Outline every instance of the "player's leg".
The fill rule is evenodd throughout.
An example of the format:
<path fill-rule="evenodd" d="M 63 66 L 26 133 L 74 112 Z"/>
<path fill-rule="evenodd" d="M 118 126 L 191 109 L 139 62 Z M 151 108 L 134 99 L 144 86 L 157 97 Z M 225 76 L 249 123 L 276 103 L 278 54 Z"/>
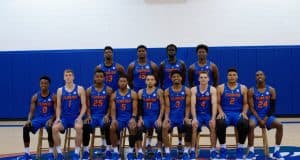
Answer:
<path fill-rule="evenodd" d="M 57 122 L 54 123 L 52 127 L 52 134 L 55 148 L 58 154 L 56 159 L 60 160 L 63 159 L 64 159 L 64 157 L 62 153 L 61 145 L 60 132 L 64 132 L 64 131 L 67 127 L 68 126 L 67 119 L 63 118 L 61 118 L 61 121 Z"/>
<path fill-rule="evenodd" d="M 170 145 L 169 134 L 172 130 L 174 126 L 171 121 L 170 119 L 169 121 L 165 121 L 163 122 L 162 137 L 163 142 L 165 146 L 166 159 L 170 159 L 171 158 L 170 151 Z"/>
<path fill-rule="evenodd" d="M 256 125 L 257 127 L 258 122 L 255 116 L 251 115 L 249 118 L 249 125 L 248 140 L 248 146 L 249 150 L 248 154 L 246 158 L 249 159 L 253 159 L 255 157 L 254 148 L 254 132 Z"/>
<path fill-rule="evenodd" d="M 244 151 L 244 144 L 248 134 L 249 128 L 249 121 L 248 119 L 244 119 L 241 115 L 240 117 L 240 113 L 237 113 L 233 114 L 233 125 L 237 128 L 238 132 L 238 146 L 236 152 L 236 158 L 239 159 L 243 159 Z"/>
<path fill-rule="evenodd" d="M 278 159 L 282 157 L 280 153 L 280 145 L 282 140 L 283 132 L 283 126 L 274 116 L 270 116 L 267 121 L 266 125 L 267 129 L 271 129 L 275 128 L 276 130 L 275 139 L 275 143 L 273 157 Z"/>
<path fill-rule="evenodd" d="M 131 119 L 127 122 L 127 126 L 129 130 L 129 147 L 127 157 L 129 159 L 133 159 L 134 155 L 133 157 L 133 152 L 135 145 L 136 140 L 135 137 L 136 139 L 137 127 L 136 121 L 135 119 Z"/>
<path fill-rule="evenodd" d="M 216 122 L 216 131 L 217 137 L 219 141 L 220 145 L 220 150 L 219 155 L 220 159 L 226 159 L 227 157 L 226 139 L 226 129 L 227 127 L 230 123 L 230 114 L 226 114 L 226 117 L 223 119 L 217 119 Z"/>

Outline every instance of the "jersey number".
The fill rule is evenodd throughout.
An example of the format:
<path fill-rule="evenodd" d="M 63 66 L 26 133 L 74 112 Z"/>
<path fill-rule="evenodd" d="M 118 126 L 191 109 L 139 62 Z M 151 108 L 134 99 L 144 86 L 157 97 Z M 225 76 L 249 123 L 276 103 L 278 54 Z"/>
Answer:
<path fill-rule="evenodd" d="M 235 103 L 235 98 L 230 98 L 229 104 L 232 105 L 236 104 Z"/>
<path fill-rule="evenodd" d="M 112 74 L 108 74 L 107 76 L 106 74 L 106 82 L 112 82 L 113 76 Z"/>
<path fill-rule="evenodd" d="M 121 104 L 121 110 L 124 111 L 126 110 L 126 104 Z"/>
<path fill-rule="evenodd" d="M 206 102 L 204 101 L 201 102 L 201 107 L 205 108 L 204 107 L 206 106 Z"/>
<path fill-rule="evenodd" d="M 175 107 L 178 108 L 180 107 L 180 101 L 176 101 L 175 103 Z"/>
<path fill-rule="evenodd" d="M 103 106 L 103 101 L 101 100 L 94 100 L 93 106 L 96 107 L 98 106 L 101 107 Z"/>
<path fill-rule="evenodd" d="M 146 105 L 146 109 L 151 109 L 152 103 L 151 102 L 147 102 Z"/>
<path fill-rule="evenodd" d="M 42 112 L 45 113 L 47 112 L 47 107 L 45 106 L 43 107 L 42 108 Z"/>
<path fill-rule="evenodd" d="M 141 79 L 145 79 L 146 77 L 146 72 L 140 72 L 139 78 Z"/>
<path fill-rule="evenodd" d="M 269 106 L 268 105 L 268 101 L 259 101 L 258 104 L 258 108 L 261 108 Z"/>

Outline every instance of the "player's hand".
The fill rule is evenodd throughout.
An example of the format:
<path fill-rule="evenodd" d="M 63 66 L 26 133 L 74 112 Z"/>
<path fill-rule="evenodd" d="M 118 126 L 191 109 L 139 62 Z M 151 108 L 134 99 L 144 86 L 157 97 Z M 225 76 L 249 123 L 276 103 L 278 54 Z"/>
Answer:
<path fill-rule="evenodd" d="M 226 117 L 226 116 L 224 112 L 220 112 L 217 117 L 217 119 L 225 119 Z"/>
<path fill-rule="evenodd" d="M 82 118 L 77 118 L 75 121 L 75 123 L 82 124 L 83 123 Z"/>
<path fill-rule="evenodd" d="M 137 125 L 135 119 L 133 118 L 131 118 L 129 122 L 129 128 L 136 128 Z"/>
<path fill-rule="evenodd" d="M 60 118 L 56 118 L 55 122 L 54 123 L 54 124 L 62 122 L 61 121 L 61 119 Z"/>
<path fill-rule="evenodd" d="M 25 125 L 26 127 L 30 127 L 32 124 L 31 120 L 27 120 L 25 123 Z"/>
<path fill-rule="evenodd" d="M 185 119 L 184 117 L 183 124 L 187 124 L 191 125 L 192 123 L 192 119 L 186 118 Z"/>
<path fill-rule="evenodd" d="M 140 118 L 138 121 L 137 125 L 138 127 L 142 127 L 144 123 L 143 119 Z"/>
<path fill-rule="evenodd" d="M 84 124 L 90 124 L 92 120 L 90 116 L 89 116 L 84 120 Z"/>
<path fill-rule="evenodd" d="M 155 123 L 157 127 L 161 127 L 162 125 L 162 121 L 159 117 L 159 119 L 157 119 Z"/>
<path fill-rule="evenodd" d="M 265 128 L 265 124 L 267 123 L 263 120 L 258 120 L 258 123 L 261 128 Z"/>
<path fill-rule="evenodd" d="M 242 112 L 240 115 L 241 117 L 247 120 L 248 120 L 248 117 L 246 113 Z"/>
<path fill-rule="evenodd" d="M 110 120 L 108 115 L 105 115 L 103 119 L 104 121 L 104 123 L 109 123 Z"/>
<path fill-rule="evenodd" d="M 53 123 L 53 119 L 49 119 L 46 124 L 48 127 L 51 127 Z"/>
<path fill-rule="evenodd" d="M 198 128 L 198 120 L 197 119 L 193 119 L 192 122 L 192 127 L 194 128 Z"/>

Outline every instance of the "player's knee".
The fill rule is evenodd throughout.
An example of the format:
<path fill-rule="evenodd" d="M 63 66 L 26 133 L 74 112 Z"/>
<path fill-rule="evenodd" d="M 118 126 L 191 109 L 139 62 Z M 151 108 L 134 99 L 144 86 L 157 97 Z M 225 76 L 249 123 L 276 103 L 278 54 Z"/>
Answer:
<path fill-rule="evenodd" d="M 142 141 L 143 137 L 142 138 L 144 129 L 143 127 L 138 127 L 136 135 L 136 140 L 141 141 Z"/>
<path fill-rule="evenodd" d="M 237 124 L 237 128 L 240 129 L 249 129 L 249 121 L 245 119 L 240 119 Z"/>
<path fill-rule="evenodd" d="M 83 132 L 88 134 L 92 133 L 92 128 L 90 124 L 84 124 L 83 127 Z"/>
<path fill-rule="evenodd" d="M 23 133 L 27 133 L 26 134 L 28 133 L 28 135 L 31 130 L 31 127 L 27 126 L 24 126 L 23 129 Z"/>
<path fill-rule="evenodd" d="M 218 119 L 216 122 L 216 129 L 225 129 L 226 127 L 226 123 L 224 119 Z"/>
<path fill-rule="evenodd" d="M 278 123 L 277 127 L 277 131 L 278 130 L 282 131 L 283 129 L 283 125 L 280 123 Z"/>

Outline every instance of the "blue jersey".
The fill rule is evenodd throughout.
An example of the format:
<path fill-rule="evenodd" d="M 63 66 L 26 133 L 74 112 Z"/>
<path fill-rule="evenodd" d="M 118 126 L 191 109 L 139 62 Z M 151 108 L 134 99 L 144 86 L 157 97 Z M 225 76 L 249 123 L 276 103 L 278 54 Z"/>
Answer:
<path fill-rule="evenodd" d="M 102 90 L 98 92 L 94 86 L 91 87 L 91 91 L 89 99 L 90 99 L 90 108 L 92 117 L 99 117 L 103 116 L 107 113 L 108 105 L 108 97 L 106 89 L 107 89 L 107 86 L 105 85 Z"/>
<path fill-rule="evenodd" d="M 197 86 L 196 103 L 196 113 L 197 115 L 204 114 L 211 114 L 212 108 L 211 99 L 210 86 L 209 84 L 205 91 L 201 93 L 200 90 L 200 86 Z"/>
<path fill-rule="evenodd" d="M 185 86 L 182 86 L 181 90 L 178 92 L 173 91 L 172 87 L 169 88 L 169 92 L 170 106 L 170 117 L 171 121 L 172 121 L 180 123 L 183 121 L 185 115 L 186 99 Z"/>
<path fill-rule="evenodd" d="M 164 78 L 163 83 L 163 87 L 164 91 L 165 89 L 170 87 L 171 85 L 172 87 L 171 73 L 173 70 L 177 70 L 181 72 L 183 71 L 182 65 L 181 64 L 179 60 L 175 60 L 177 61 L 174 63 L 169 63 L 168 59 L 164 61 L 164 66 L 163 73 L 164 77 L 162 78 Z"/>
<path fill-rule="evenodd" d="M 199 79 L 199 72 L 204 72 L 202 71 L 208 72 L 209 78 L 209 82 L 208 82 L 211 86 L 213 83 L 212 74 L 211 67 L 210 69 L 211 62 L 209 61 L 208 60 L 204 66 L 200 66 L 198 62 L 195 62 L 194 65 L 194 86 L 196 86 L 200 84 Z"/>
<path fill-rule="evenodd" d="M 156 88 L 152 93 L 148 94 L 146 91 L 146 89 L 143 89 L 142 97 L 143 101 L 143 114 L 144 118 L 157 118 L 159 116 L 160 110 L 160 103 L 158 95 L 158 88 Z"/>
<path fill-rule="evenodd" d="M 222 95 L 221 96 L 221 105 L 224 112 L 241 112 L 243 108 L 243 97 L 241 89 L 241 85 L 239 84 L 236 85 L 238 86 L 234 89 L 233 90 L 229 88 L 227 84 L 224 84 L 224 90 Z"/>
<path fill-rule="evenodd" d="M 64 117 L 68 117 L 72 118 L 76 117 L 80 114 L 81 106 L 81 100 L 78 91 L 78 87 L 76 84 L 73 90 L 74 91 L 68 92 L 65 87 L 66 86 L 62 87 L 62 93 L 61 104 L 62 114 L 60 114 Z"/>
<path fill-rule="evenodd" d="M 109 67 L 107 66 L 103 63 L 102 63 L 98 65 L 100 66 L 99 67 L 105 72 L 105 84 L 109 86 L 114 90 L 117 90 L 118 88 L 118 84 L 119 74 L 120 74 L 118 70 L 117 71 L 116 63 L 114 63 L 110 66 Z"/>
<path fill-rule="evenodd" d="M 131 91 L 129 88 L 128 91 L 123 97 L 117 89 L 115 101 L 116 106 L 117 118 L 119 120 L 127 121 L 128 120 L 132 117 L 132 111 L 133 113 L 132 107 L 132 103 L 133 101 L 131 95 Z"/>
<path fill-rule="evenodd" d="M 150 74 L 153 74 L 153 70 L 152 70 L 150 62 L 147 61 L 145 65 L 141 65 L 137 62 L 139 61 L 135 61 L 134 65 L 133 76 L 133 82 L 134 90 L 137 91 L 143 88 L 146 88 L 145 79 L 146 81 L 146 76 Z"/>
<path fill-rule="evenodd" d="M 268 112 L 270 108 L 270 100 L 271 98 L 270 87 L 268 86 L 267 85 L 265 91 L 261 93 L 261 92 L 258 91 L 256 87 L 254 87 L 254 93 L 253 97 L 254 101 L 254 107 L 256 111 L 259 114 L 257 115 L 261 115 L 265 116 Z"/>
<path fill-rule="evenodd" d="M 36 109 L 36 117 L 46 117 L 53 116 L 54 114 L 54 103 L 53 98 L 52 98 L 54 94 L 52 93 L 51 92 L 48 96 L 44 97 L 42 96 L 40 90 L 37 94 Z"/>

